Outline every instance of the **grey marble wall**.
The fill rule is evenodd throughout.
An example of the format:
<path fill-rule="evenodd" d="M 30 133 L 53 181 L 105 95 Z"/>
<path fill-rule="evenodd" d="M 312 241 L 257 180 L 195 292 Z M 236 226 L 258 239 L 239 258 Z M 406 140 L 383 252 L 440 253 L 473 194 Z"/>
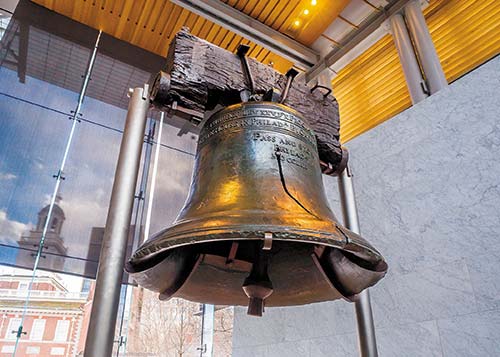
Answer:
<path fill-rule="evenodd" d="M 500 356 L 500 56 L 455 82 L 445 89 L 383 124 L 348 143 L 355 180 L 362 233 L 386 256 L 390 269 L 385 279 L 371 290 L 379 352 L 380 357 L 430 356 L 443 357 Z M 287 356 L 358 356 L 356 328 L 352 305 L 339 301 L 298 307 L 268 309 L 262 319 L 247 317 L 244 309 L 236 309 L 233 342 L 235 357 L 258 356 L 276 357 Z M 332 199 L 332 208 L 338 209 L 336 180 L 327 178 L 326 183 Z"/>

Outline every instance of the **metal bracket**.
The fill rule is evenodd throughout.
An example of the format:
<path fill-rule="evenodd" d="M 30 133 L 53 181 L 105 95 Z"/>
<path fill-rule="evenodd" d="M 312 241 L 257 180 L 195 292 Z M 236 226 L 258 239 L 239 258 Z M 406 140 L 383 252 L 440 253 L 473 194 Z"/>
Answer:
<path fill-rule="evenodd" d="M 269 232 L 265 232 L 264 238 L 264 242 L 262 248 L 264 250 L 271 250 L 272 246 L 273 234 Z"/>
<path fill-rule="evenodd" d="M 286 73 L 287 81 L 281 97 L 279 101 L 279 103 L 283 104 L 288 96 L 289 90 L 294 79 L 299 73 L 298 71 L 293 68 L 290 68 Z"/>
<path fill-rule="evenodd" d="M 145 83 L 143 87 L 142 98 L 144 100 L 150 100 L 149 95 L 149 84 L 147 83 Z"/>
<path fill-rule="evenodd" d="M 428 96 L 432 95 L 431 94 L 428 86 L 427 81 L 423 80 L 425 81 L 421 81 L 420 84 L 423 92 Z"/>
<path fill-rule="evenodd" d="M 77 116 L 81 117 L 79 118 L 83 117 L 83 113 L 75 113 L 74 109 L 69 112 L 74 115 L 67 118 L 70 120 L 76 120 L 77 122 L 81 122 L 81 118 L 80 120 Z"/>
<path fill-rule="evenodd" d="M 60 169 L 58 172 L 58 173 L 52 176 L 54 178 L 56 178 L 56 180 L 65 180 L 65 176 L 64 178 L 63 173 Z"/>
<path fill-rule="evenodd" d="M 252 99 L 255 93 L 255 87 L 254 82 L 248 63 L 246 56 L 250 48 L 248 45 L 239 44 L 236 55 L 240 58 L 241 63 L 243 72 L 248 89 L 250 93 L 248 97 L 250 97 L 247 99 Z"/>
<path fill-rule="evenodd" d="M 267 92 L 266 91 L 262 97 L 262 101 L 274 102 L 276 103 L 280 102 L 281 94 L 276 88 L 271 88 Z"/>
<path fill-rule="evenodd" d="M 117 340 L 115 340 L 113 341 L 119 345 L 117 346 L 121 346 L 119 347 L 126 345 L 126 342 L 127 338 L 125 336 L 121 335 L 120 335 Z"/>
<path fill-rule="evenodd" d="M 321 85 L 317 83 L 313 88 L 311 88 L 310 92 L 312 93 L 319 88 L 324 89 L 328 91 L 324 94 L 323 93 L 323 98 L 325 99 L 332 93 L 332 89 L 326 86 Z"/>
<path fill-rule="evenodd" d="M 341 160 L 337 165 L 335 169 L 331 163 L 327 163 L 321 160 L 320 161 L 320 165 L 322 173 L 326 175 L 335 176 L 339 176 L 348 166 L 349 153 L 347 149 L 345 147 L 341 147 L 342 157 L 341 155 Z"/>
<path fill-rule="evenodd" d="M 19 338 L 20 338 L 22 334 L 27 335 L 27 332 L 23 331 L 23 327 L 21 324 L 17 330 L 13 330 L 10 332 L 15 333 L 16 333 L 16 337 Z"/>

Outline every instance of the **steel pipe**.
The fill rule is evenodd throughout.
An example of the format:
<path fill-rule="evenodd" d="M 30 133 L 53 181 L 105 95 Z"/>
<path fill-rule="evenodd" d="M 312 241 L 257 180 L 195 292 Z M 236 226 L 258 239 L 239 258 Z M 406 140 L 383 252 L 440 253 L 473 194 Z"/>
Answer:
<path fill-rule="evenodd" d="M 359 294 L 359 300 L 354 303 L 356 315 L 358 331 L 358 340 L 361 357 L 378 357 L 376 341 L 375 330 L 371 305 L 370 297 L 368 289 L 366 289 Z M 348 166 L 338 177 L 338 181 L 341 207 L 345 227 L 358 234 L 360 233 L 359 222 L 355 198 L 354 185 L 353 187 L 352 176 Z"/>
<path fill-rule="evenodd" d="M 102 245 L 87 338 L 85 346 L 84 357 L 109 357 L 112 353 L 123 272 L 127 243 L 135 192 L 144 137 L 147 112 L 149 107 L 148 88 L 135 88 L 131 96 L 120 149 Z"/>
<path fill-rule="evenodd" d="M 425 84 L 412 44 L 403 16 L 399 12 L 390 18 L 390 24 L 394 42 L 399 56 L 409 93 L 413 104 L 415 104 L 425 99 L 428 95 L 424 92 Z"/>
<path fill-rule="evenodd" d="M 419 0 L 412 0 L 404 8 L 406 23 L 411 36 L 428 84 L 430 94 L 433 94 L 442 89 L 447 87 L 448 83 L 445 76 L 438 56 L 426 23 Z"/>

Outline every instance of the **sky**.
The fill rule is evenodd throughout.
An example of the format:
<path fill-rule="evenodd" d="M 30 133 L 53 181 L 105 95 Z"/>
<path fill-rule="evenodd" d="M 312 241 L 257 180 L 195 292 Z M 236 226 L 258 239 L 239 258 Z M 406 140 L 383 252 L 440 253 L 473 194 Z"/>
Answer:
<path fill-rule="evenodd" d="M 0 66 L 0 243 L 16 246 L 20 236 L 26 233 L 36 225 L 38 212 L 49 203 L 55 184 L 54 176 L 58 171 L 72 123 L 68 118 L 77 103 L 78 94 L 28 76 L 25 84 L 20 83 L 15 72 Z M 87 120 L 78 123 L 72 143 L 59 194 L 62 199 L 59 204 L 66 216 L 61 235 L 68 249 L 68 255 L 85 258 L 92 227 L 104 227 L 110 196 L 126 112 L 122 109 L 90 98 L 85 98 L 82 108 L 83 118 Z M 193 156 L 161 146 L 151 229 L 151 234 L 172 224 L 184 202 L 190 185 L 193 163 Z M 167 125 L 164 127 L 162 143 L 193 153 L 197 142 L 189 134 L 178 138 L 176 129 Z M 16 255 L 0 246 L 0 263 L 12 263 Z M 75 260 L 67 264 L 68 269 L 81 267 L 83 263 Z"/>

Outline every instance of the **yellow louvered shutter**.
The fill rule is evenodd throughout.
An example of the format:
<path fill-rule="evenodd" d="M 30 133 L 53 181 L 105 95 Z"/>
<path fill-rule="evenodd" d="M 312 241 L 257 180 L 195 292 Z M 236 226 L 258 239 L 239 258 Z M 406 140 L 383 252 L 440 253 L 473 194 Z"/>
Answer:
<path fill-rule="evenodd" d="M 424 11 L 429 29 L 446 77 L 449 82 L 453 81 L 496 55 L 500 52 L 500 1 L 496 0 L 438 0 L 432 2 L 428 8 Z"/>
<path fill-rule="evenodd" d="M 390 35 L 386 35 L 356 59 L 341 70 L 332 82 L 334 93 L 339 103 L 341 127 L 341 139 L 344 143 L 379 124 L 410 106 L 411 102 L 397 52 Z"/>
<path fill-rule="evenodd" d="M 332 82 L 335 95 L 339 101 L 341 125 L 341 140 L 346 142 L 399 113 L 411 105 L 402 70 L 391 36 L 387 35 L 339 72 L 338 76 Z M 500 2 L 496 0 L 435 0 L 424 11 L 428 26 L 447 80 L 451 82 L 500 53 Z"/>

